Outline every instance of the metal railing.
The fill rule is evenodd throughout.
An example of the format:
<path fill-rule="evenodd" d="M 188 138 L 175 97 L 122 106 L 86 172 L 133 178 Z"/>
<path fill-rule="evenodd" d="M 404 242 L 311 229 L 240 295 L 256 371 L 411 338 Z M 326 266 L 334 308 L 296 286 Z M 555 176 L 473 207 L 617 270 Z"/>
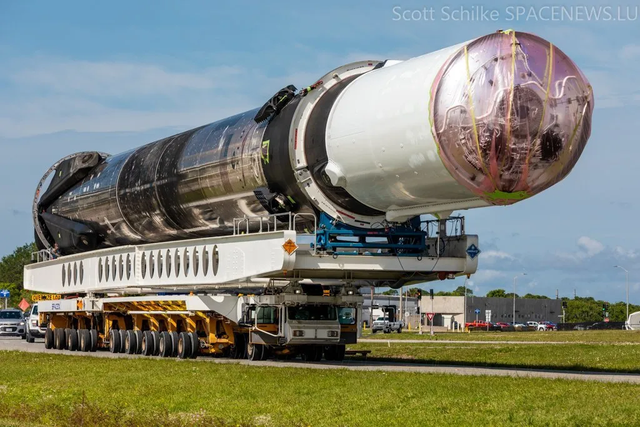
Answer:
<path fill-rule="evenodd" d="M 31 260 L 32 264 L 33 262 L 37 263 L 52 260 L 56 258 L 49 250 L 44 249 L 39 251 L 31 253 Z"/>

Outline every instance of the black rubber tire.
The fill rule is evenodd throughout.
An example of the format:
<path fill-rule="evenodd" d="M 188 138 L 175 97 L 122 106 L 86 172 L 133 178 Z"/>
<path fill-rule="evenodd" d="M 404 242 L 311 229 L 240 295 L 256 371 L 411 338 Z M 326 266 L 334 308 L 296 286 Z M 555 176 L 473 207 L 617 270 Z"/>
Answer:
<path fill-rule="evenodd" d="M 119 329 L 120 337 L 120 344 L 121 342 L 120 349 L 120 353 L 124 353 L 126 352 L 125 345 L 127 333 L 127 331 L 122 329 L 120 331 Z"/>
<path fill-rule="evenodd" d="M 120 353 L 121 344 L 120 339 L 120 333 L 118 330 L 112 329 L 109 332 L 109 349 L 111 353 Z"/>
<path fill-rule="evenodd" d="M 336 360 L 336 346 L 332 345 L 330 345 L 324 347 L 324 356 L 325 360 L 330 361 Z"/>
<path fill-rule="evenodd" d="M 322 346 L 314 346 L 315 348 L 315 352 L 313 361 L 315 361 L 317 362 L 322 360 L 323 356 Z"/>
<path fill-rule="evenodd" d="M 135 354 L 142 354 L 142 349 L 143 331 L 141 330 L 135 330 L 136 344 Z"/>
<path fill-rule="evenodd" d="M 166 331 L 160 332 L 159 349 L 159 355 L 162 357 L 171 357 L 173 353 L 172 337 L 170 333 Z"/>
<path fill-rule="evenodd" d="M 341 344 L 343 345 L 337 345 L 333 348 L 335 348 L 335 356 L 334 360 L 339 361 L 343 361 L 345 357 L 346 347 L 346 345 Z"/>
<path fill-rule="evenodd" d="M 264 346 L 260 344 L 255 344 L 249 343 L 247 346 L 247 359 L 252 361 L 256 361 L 263 360 Z"/>
<path fill-rule="evenodd" d="M 191 338 L 187 332 L 182 332 L 179 334 L 178 349 L 178 357 L 181 359 L 186 359 L 190 357 L 191 353 Z"/>
<path fill-rule="evenodd" d="M 200 343 L 197 334 L 197 332 L 193 332 L 189 333 L 191 340 L 191 349 L 190 358 L 192 359 L 196 359 L 199 353 L 200 349 Z"/>
<path fill-rule="evenodd" d="M 97 329 L 91 329 L 87 331 L 89 331 L 90 341 L 90 349 L 88 349 L 92 352 L 96 352 L 98 347 L 98 333 Z"/>
<path fill-rule="evenodd" d="M 156 356 L 159 355 L 159 345 L 160 333 L 157 331 L 151 331 L 151 332 L 153 339 L 153 348 L 152 355 Z"/>
<path fill-rule="evenodd" d="M 34 343 L 35 341 L 34 337 L 32 337 L 29 330 L 27 332 L 26 339 L 27 343 Z"/>
<path fill-rule="evenodd" d="M 402 333 L 402 327 L 400 327 L 397 329 L 397 333 Z"/>
<path fill-rule="evenodd" d="M 301 355 L 304 361 L 312 362 L 321 360 L 322 356 L 322 347 L 314 345 L 308 345 L 303 348 Z"/>
<path fill-rule="evenodd" d="M 170 334 L 172 342 L 172 357 L 177 357 L 178 355 L 178 351 L 179 333 L 176 331 L 171 331 Z"/>
<path fill-rule="evenodd" d="M 372 334 L 376 334 L 378 331 L 377 330 L 373 330 L 372 328 Z"/>
<path fill-rule="evenodd" d="M 21 337 L 22 340 L 26 340 L 27 336 L 27 332 L 25 330 L 25 332 Z"/>
<path fill-rule="evenodd" d="M 56 328 L 53 330 L 54 338 L 54 348 L 57 350 L 62 350 L 63 348 L 64 334 L 64 330 L 60 328 Z"/>
<path fill-rule="evenodd" d="M 242 359 L 246 358 L 246 345 L 244 335 L 238 333 L 234 333 L 234 344 L 230 348 L 229 357 L 233 359 Z"/>
<path fill-rule="evenodd" d="M 141 354 L 145 356 L 149 356 L 153 355 L 154 348 L 153 347 L 153 337 L 151 331 L 144 331 L 143 333 L 142 346 L 142 352 Z"/>
<path fill-rule="evenodd" d="M 48 327 L 47 328 L 45 334 L 44 340 L 45 342 L 45 349 L 49 349 L 53 348 L 54 344 L 54 333 L 52 329 Z"/>
<path fill-rule="evenodd" d="M 78 335 L 77 330 L 73 329 L 69 329 L 67 333 L 67 349 L 71 351 L 77 351 L 78 349 Z"/>
<path fill-rule="evenodd" d="M 64 341 L 62 341 L 62 346 L 63 350 L 67 350 L 67 344 L 68 338 L 71 333 L 71 331 L 73 331 L 74 330 L 69 328 L 65 328 L 63 329 L 64 335 Z"/>
<path fill-rule="evenodd" d="M 90 331 L 87 329 L 80 329 L 79 332 L 79 350 L 83 352 L 87 352 L 91 351 L 91 348 L 92 340 Z"/>
<path fill-rule="evenodd" d="M 135 332 L 131 330 L 127 330 L 126 333 L 125 346 L 124 344 L 125 352 L 128 354 L 135 354 L 137 349 L 137 343 L 136 336 Z"/>

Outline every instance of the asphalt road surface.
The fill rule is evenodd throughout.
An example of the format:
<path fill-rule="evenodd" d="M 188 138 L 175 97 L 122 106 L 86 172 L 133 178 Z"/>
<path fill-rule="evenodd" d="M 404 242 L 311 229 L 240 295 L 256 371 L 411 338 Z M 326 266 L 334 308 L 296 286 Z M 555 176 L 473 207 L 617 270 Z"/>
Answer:
<path fill-rule="evenodd" d="M 200 362 L 221 363 L 231 363 L 244 365 L 278 367 L 317 369 L 343 369 L 359 371 L 413 372 L 431 374 L 438 374 L 506 376 L 511 377 L 528 377 L 608 382 L 640 384 L 640 374 L 625 374 L 594 372 L 582 372 L 555 370 L 546 370 L 515 368 L 461 367 L 463 366 L 430 365 L 415 363 L 407 363 L 376 361 L 366 361 L 355 359 L 348 359 L 342 362 L 266 361 L 255 362 L 251 361 L 209 357 L 205 356 L 194 360 L 185 360 L 175 359 L 179 363 L 196 363 Z M 0 350 L 11 350 L 38 353 L 45 353 L 62 354 L 81 357 L 128 358 L 146 357 L 140 355 L 114 354 L 107 351 L 100 351 L 93 353 L 85 353 L 55 350 L 46 350 L 42 339 L 30 344 L 20 338 L 4 337 L 0 339 Z M 151 358 L 161 359 L 157 355 Z"/>

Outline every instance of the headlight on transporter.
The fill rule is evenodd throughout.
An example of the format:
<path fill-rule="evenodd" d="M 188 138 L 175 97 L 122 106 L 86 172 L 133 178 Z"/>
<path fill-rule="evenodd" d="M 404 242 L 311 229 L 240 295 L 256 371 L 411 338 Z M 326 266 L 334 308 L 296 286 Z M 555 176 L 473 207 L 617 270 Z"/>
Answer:
<path fill-rule="evenodd" d="M 296 337 L 304 337 L 305 333 L 305 331 L 303 330 L 293 330 L 293 336 Z"/>
<path fill-rule="evenodd" d="M 329 330 L 327 334 L 329 338 L 335 338 L 339 336 L 339 331 L 333 330 Z"/>

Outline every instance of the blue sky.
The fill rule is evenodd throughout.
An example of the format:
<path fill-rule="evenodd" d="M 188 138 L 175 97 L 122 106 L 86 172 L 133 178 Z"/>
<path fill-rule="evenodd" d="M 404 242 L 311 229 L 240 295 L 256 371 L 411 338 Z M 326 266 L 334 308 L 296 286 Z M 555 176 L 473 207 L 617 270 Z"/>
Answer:
<path fill-rule="evenodd" d="M 480 235 L 482 252 L 479 271 L 471 280 L 477 294 L 499 287 L 511 289 L 514 275 L 527 272 L 519 281 L 519 292 L 568 295 L 592 296 L 616 301 L 625 299 L 625 274 L 612 266 L 619 263 L 630 270 L 631 302 L 640 303 L 640 255 L 637 180 L 640 141 L 635 127 L 640 121 L 640 86 L 636 77 L 640 66 L 640 6 L 622 2 L 564 2 L 545 5 L 563 9 L 541 9 L 533 3 L 474 1 L 475 9 L 463 2 L 371 1 L 340 2 L 258 1 L 216 2 L 212 1 L 0 2 L 0 237 L 0 256 L 33 239 L 29 210 L 35 186 L 48 167 L 59 158 L 76 151 L 96 150 L 114 153 L 257 106 L 284 85 L 306 86 L 336 66 L 360 59 L 405 59 L 505 28 L 535 33 L 553 42 L 577 63 L 594 87 L 596 103 L 591 139 L 575 169 L 565 180 L 540 195 L 510 207 L 494 207 L 463 212 L 467 219 L 467 232 Z M 451 20 L 453 10 L 479 11 L 478 6 L 497 11 L 499 20 Z M 434 7 L 433 20 L 396 20 L 398 12 Z M 435 290 L 452 289 L 463 282 L 459 280 L 432 283 Z M 586 8 L 600 12 L 600 17 L 588 20 Z M 517 21 L 511 18 L 524 11 Z"/>

